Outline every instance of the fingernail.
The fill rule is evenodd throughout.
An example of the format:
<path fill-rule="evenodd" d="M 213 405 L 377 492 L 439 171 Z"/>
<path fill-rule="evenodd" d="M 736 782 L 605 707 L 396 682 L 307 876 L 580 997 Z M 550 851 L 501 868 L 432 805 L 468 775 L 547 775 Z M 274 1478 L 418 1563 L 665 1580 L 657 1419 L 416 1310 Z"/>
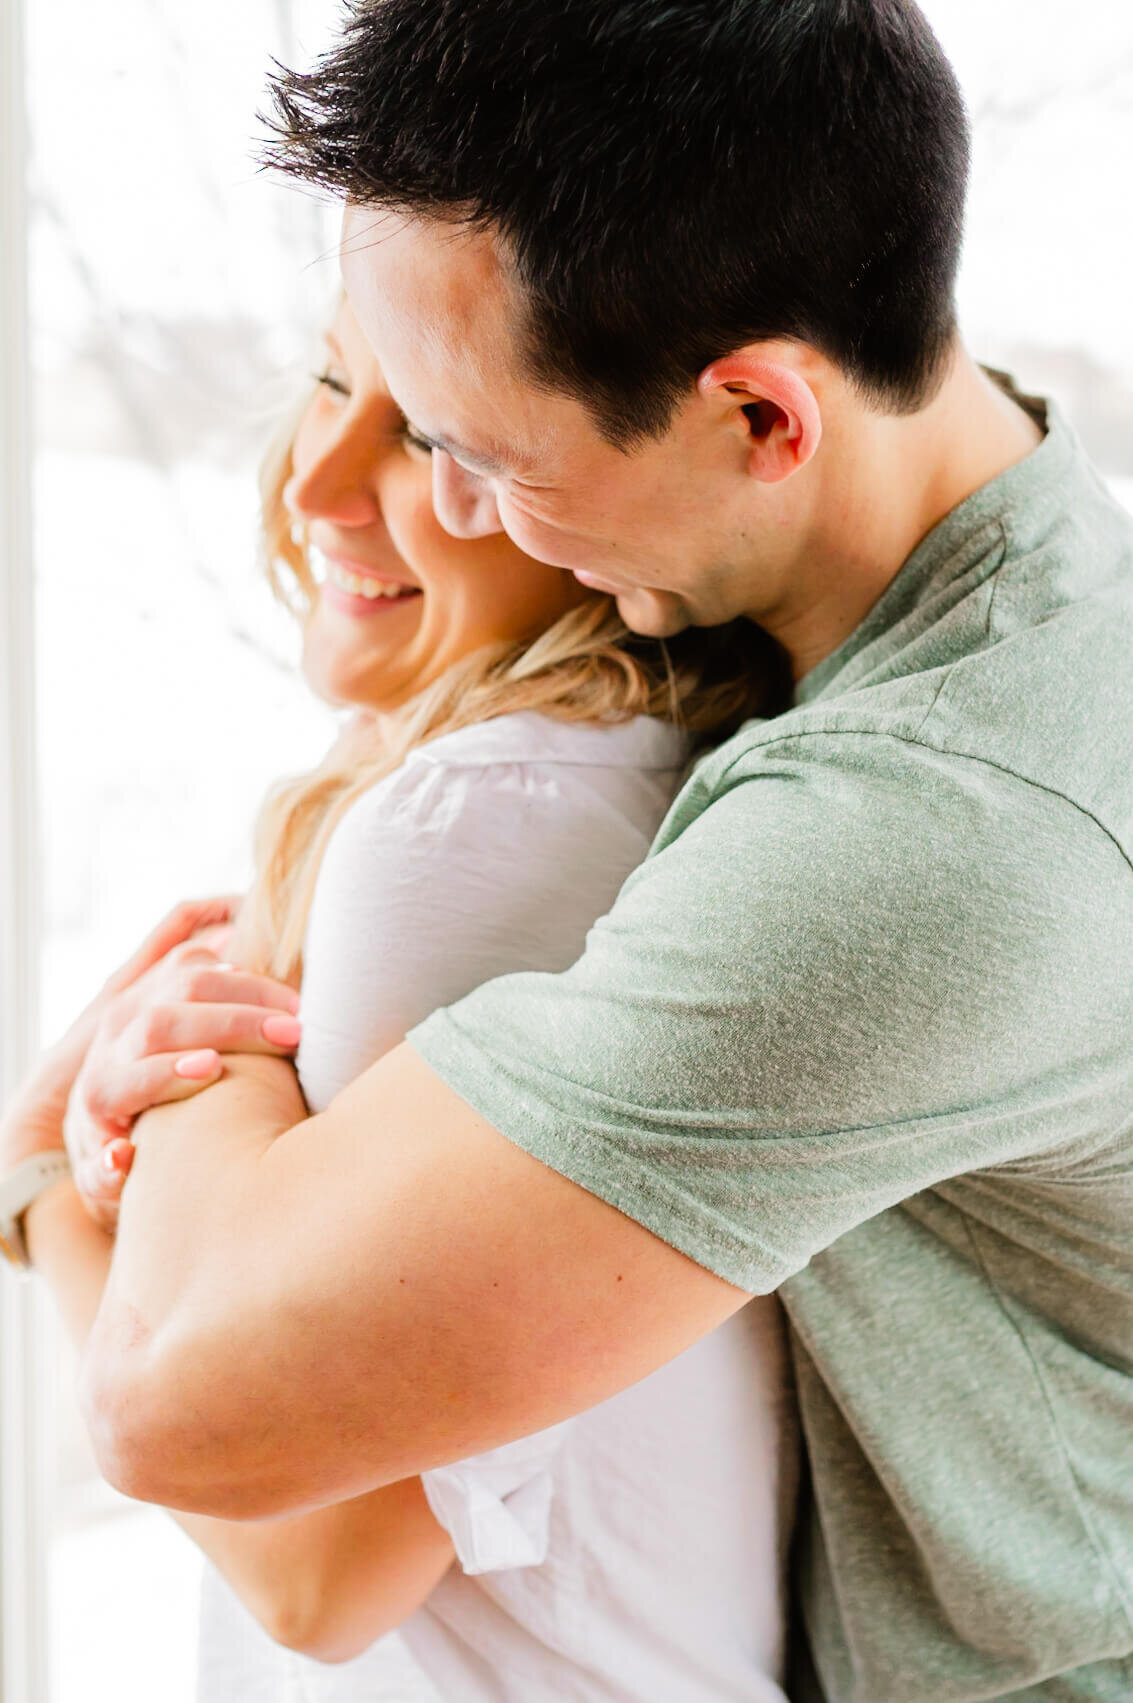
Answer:
<path fill-rule="evenodd" d="M 301 1025 L 296 1017 L 282 1014 L 273 1014 L 264 1020 L 261 1031 L 263 1038 L 272 1044 L 288 1048 L 298 1046 L 301 1036 Z"/>
<path fill-rule="evenodd" d="M 200 1079 L 210 1076 L 214 1071 L 219 1060 L 219 1056 L 215 1050 L 203 1049 L 184 1055 L 177 1060 L 173 1067 L 174 1073 L 183 1078 L 190 1079 Z"/>
<path fill-rule="evenodd" d="M 298 1014 L 300 1007 L 300 997 L 298 993 L 292 992 L 290 996 L 288 1009 L 294 1014 Z"/>
<path fill-rule="evenodd" d="M 114 1177 L 128 1169 L 132 1158 L 128 1144 L 123 1142 L 114 1142 L 103 1148 L 100 1155 L 99 1162 L 103 1172 Z"/>

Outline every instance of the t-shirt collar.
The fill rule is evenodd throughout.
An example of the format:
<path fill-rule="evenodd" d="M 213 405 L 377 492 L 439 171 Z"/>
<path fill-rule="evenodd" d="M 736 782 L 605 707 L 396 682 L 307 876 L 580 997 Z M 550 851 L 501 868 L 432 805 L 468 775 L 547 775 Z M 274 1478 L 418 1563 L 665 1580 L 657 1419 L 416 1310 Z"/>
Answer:
<path fill-rule="evenodd" d="M 856 654 L 908 615 L 939 583 L 953 579 L 969 567 L 974 549 L 992 526 L 1006 527 L 1013 515 L 1046 508 L 1079 451 L 1076 435 L 1055 402 L 1021 395 L 1005 374 L 991 373 L 1004 389 L 1047 426 L 1045 438 L 1031 453 L 960 503 L 926 535 L 858 627 L 833 651 L 797 682 L 794 701 L 797 707 L 818 698 Z"/>

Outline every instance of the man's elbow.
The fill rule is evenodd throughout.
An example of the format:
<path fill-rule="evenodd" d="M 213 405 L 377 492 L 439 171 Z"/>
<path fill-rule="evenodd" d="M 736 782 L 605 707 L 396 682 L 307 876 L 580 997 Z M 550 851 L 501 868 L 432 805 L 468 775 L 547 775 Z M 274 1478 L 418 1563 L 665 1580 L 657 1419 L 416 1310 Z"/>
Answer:
<path fill-rule="evenodd" d="M 111 1486 L 132 1499 L 175 1506 L 184 1482 L 180 1440 L 159 1396 L 148 1368 L 138 1364 L 133 1355 L 87 1355 L 79 1374 L 79 1402 L 99 1471 Z"/>
<path fill-rule="evenodd" d="M 239 1520 L 255 1519 L 280 1512 L 279 1499 L 257 1481 L 256 1474 L 238 1471 L 238 1452 L 209 1418 L 199 1393 L 187 1389 L 183 1379 L 170 1375 L 156 1355 L 140 1350 L 87 1355 L 80 1372 L 79 1395 L 81 1408 L 99 1470 L 110 1485 L 132 1499 L 177 1510 Z"/>

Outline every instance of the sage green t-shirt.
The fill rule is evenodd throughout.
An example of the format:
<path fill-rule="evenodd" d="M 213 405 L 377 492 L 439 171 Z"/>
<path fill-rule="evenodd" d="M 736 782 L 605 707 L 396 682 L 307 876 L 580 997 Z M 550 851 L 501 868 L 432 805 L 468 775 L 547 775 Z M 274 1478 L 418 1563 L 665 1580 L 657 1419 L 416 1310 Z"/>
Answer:
<path fill-rule="evenodd" d="M 1133 524 L 1106 492 L 1054 409 L 1045 441 L 1028 459 L 962 504 L 924 541 L 856 632 L 804 680 L 790 712 L 747 728 L 698 764 L 650 852 L 566 974 L 514 976 L 489 984 L 412 1032 L 418 1054 L 505 1136 L 724 1278 L 755 1293 L 779 1288 L 788 1313 L 812 1483 L 802 1511 L 796 1582 L 813 1663 L 829 1703 L 1131 1703 L 1133 1679 Z"/>

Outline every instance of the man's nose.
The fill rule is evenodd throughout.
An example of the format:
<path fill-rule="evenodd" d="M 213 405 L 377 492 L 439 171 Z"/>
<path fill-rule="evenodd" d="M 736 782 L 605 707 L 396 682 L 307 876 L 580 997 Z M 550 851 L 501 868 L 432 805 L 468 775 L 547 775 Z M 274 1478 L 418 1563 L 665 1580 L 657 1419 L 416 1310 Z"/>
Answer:
<path fill-rule="evenodd" d="M 433 492 L 434 510 L 442 526 L 454 537 L 466 539 L 490 536 L 503 530 L 495 495 L 488 480 L 465 469 L 444 451 L 434 448 L 432 456 Z"/>

